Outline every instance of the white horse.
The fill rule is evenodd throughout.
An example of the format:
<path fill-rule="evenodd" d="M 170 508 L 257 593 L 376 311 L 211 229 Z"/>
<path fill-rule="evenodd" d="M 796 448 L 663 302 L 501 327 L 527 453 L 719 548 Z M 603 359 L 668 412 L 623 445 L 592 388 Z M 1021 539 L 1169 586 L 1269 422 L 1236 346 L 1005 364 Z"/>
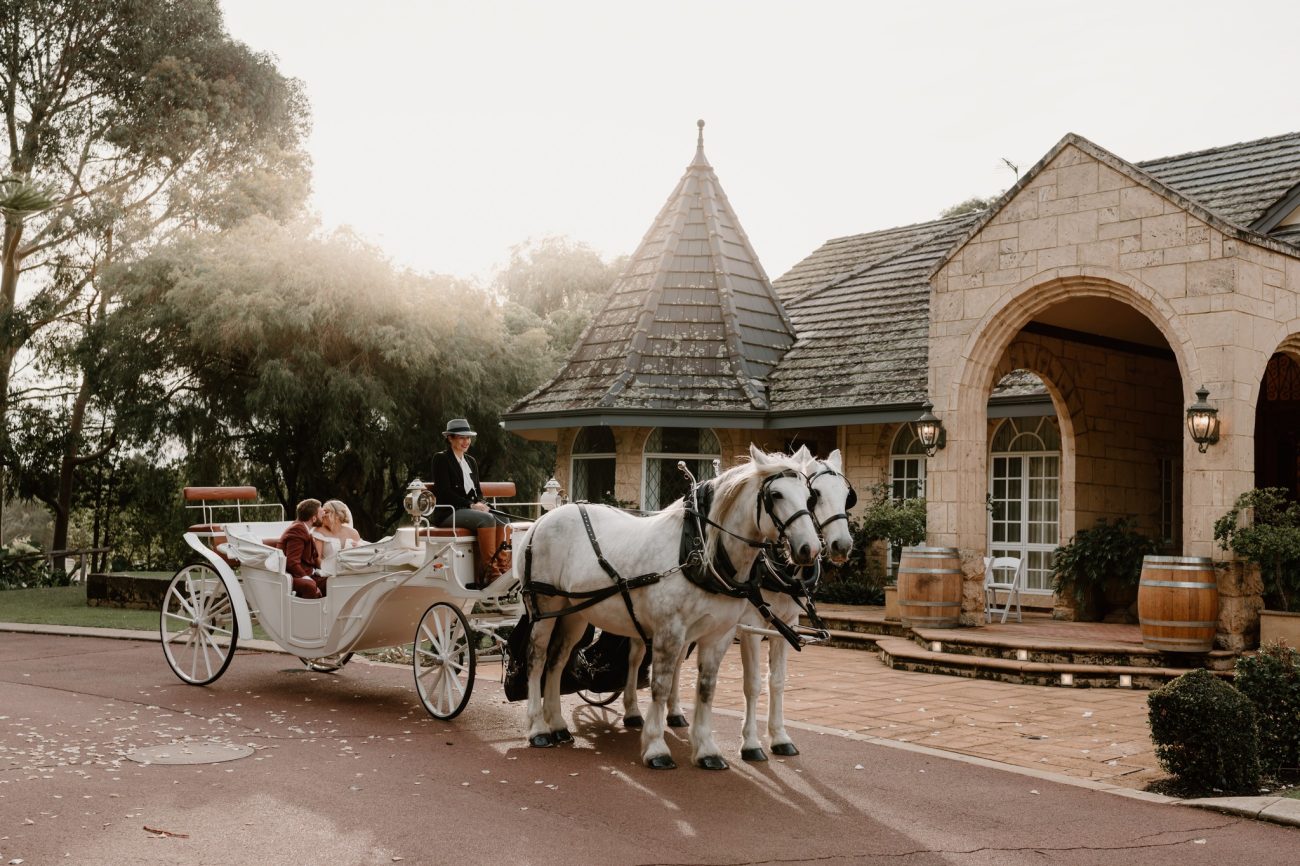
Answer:
<path fill-rule="evenodd" d="M 856 494 L 844 474 L 841 453 L 837 448 L 825 461 L 817 460 L 804 446 L 792 456 L 800 465 L 810 490 L 809 500 L 827 558 L 837 564 L 845 562 L 854 548 L 846 512 L 856 504 Z M 758 697 L 762 690 L 761 645 L 764 635 L 742 628 L 740 638 L 746 712 L 742 732 L 742 758 L 748 761 L 763 761 L 767 759 L 758 736 Z M 783 637 L 770 636 L 769 641 L 769 698 L 768 727 L 772 753 L 784 756 L 797 755 L 798 751 L 784 727 L 783 702 L 789 644 Z M 803 579 L 798 569 L 786 568 L 785 584 L 762 589 L 762 598 L 773 616 L 793 629 L 808 604 L 799 602 L 816 588 L 795 582 Z M 631 643 L 628 666 L 628 679 L 623 692 L 624 726 L 639 729 L 643 723 L 638 706 L 637 675 L 645 649 L 644 644 L 634 638 Z M 680 707 L 678 680 L 681 665 L 679 660 L 675 666 L 672 692 L 669 699 L 667 721 L 668 727 L 687 727 L 687 721 Z M 746 610 L 740 625 L 771 631 L 770 625 L 752 604 Z"/>
<path fill-rule="evenodd" d="M 664 737 L 666 709 L 679 659 L 688 643 L 696 643 L 698 671 L 693 722 L 690 737 L 693 763 L 708 770 L 728 767 L 711 735 L 711 708 L 719 665 L 749 602 L 727 590 L 744 590 L 754 558 L 766 543 L 779 543 L 796 564 L 813 564 L 821 553 L 821 542 L 808 507 L 810 495 L 800 464 L 787 455 L 767 454 L 750 445 L 751 462 L 725 472 L 697 488 L 710 502 L 697 524 L 703 541 L 684 562 L 681 555 L 684 526 L 697 520 L 681 499 L 655 515 L 637 518 L 612 508 L 569 504 L 544 515 L 525 536 L 514 564 L 534 616 L 528 651 L 528 735 L 531 746 L 544 747 L 571 740 L 560 708 L 561 671 L 589 621 L 604 631 L 652 640 L 651 707 L 642 730 L 642 759 L 649 768 L 675 767 Z M 708 589 L 699 587 L 682 572 L 697 569 L 700 579 L 717 583 Z"/>
<path fill-rule="evenodd" d="M 817 460 L 804 447 L 794 454 L 802 463 L 812 495 L 810 502 L 827 558 L 835 564 L 846 562 L 854 545 L 846 514 L 856 503 L 856 494 L 843 474 L 842 458 L 839 449 L 832 452 L 825 461 Z M 746 630 L 744 626 L 767 629 L 768 625 L 752 606 L 741 620 L 740 641 L 746 711 L 742 731 L 741 757 L 747 761 L 767 761 L 759 736 L 757 705 L 762 686 L 761 671 L 761 634 Z M 799 754 L 784 726 L 783 701 L 790 644 L 783 638 L 770 636 L 768 640 L 768 729 L 771 751 L 777 755 L 790 756 Z M 799 584 L 800 576 L 798 569 L 784 569 L 785 586 L 764 589 L 762 596 L 774 615 L 792 628 L 806 607 L 798 599 L 810 595 L 816 587 Z"/>

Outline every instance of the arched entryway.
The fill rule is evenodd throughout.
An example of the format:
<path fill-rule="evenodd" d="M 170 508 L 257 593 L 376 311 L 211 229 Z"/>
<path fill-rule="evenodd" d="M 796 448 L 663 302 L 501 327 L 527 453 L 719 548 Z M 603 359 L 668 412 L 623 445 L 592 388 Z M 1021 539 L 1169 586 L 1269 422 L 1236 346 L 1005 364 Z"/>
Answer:
<path fill-rule="evenodd" d="M 1255 420 L 1255 487 L 1281 487 L 1287 489 L 1295 499 L 1300 489 L 1296 479 L 1300 466 L 1300 365 L 1287 354 L 1277 353 L 1270 358 L 1261 382 Z"/>

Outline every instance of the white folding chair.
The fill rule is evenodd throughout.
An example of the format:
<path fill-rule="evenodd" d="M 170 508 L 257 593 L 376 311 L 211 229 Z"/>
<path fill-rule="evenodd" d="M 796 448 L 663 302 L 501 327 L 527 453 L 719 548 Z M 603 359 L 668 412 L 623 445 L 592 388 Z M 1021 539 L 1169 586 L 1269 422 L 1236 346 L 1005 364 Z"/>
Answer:
<path fill-rule="evenodd" d="M 984 585 L 986 622 L 992 622 L 992 615 L 1001 611 L 1001 622 L 1006 623 L 1011 606 L 1014 602 L 1018 622 L 1022 622 L 1020 592 L 1025 582 L 1026 564 L 1023 559 L 1015 557 L 984 557 L 985 570 Z M 997 603 L 997 595 L 1000 591 L 1006 593 L 1005 603 L 1000 607 Z"/>

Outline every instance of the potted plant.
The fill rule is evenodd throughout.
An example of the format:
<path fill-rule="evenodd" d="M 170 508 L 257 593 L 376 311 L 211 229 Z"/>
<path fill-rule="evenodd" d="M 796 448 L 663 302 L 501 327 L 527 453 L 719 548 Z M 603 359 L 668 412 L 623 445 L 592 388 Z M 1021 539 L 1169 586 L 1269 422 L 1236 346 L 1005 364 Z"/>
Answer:
<path fill-rule="evenodd" d="M 902 548 L 923 543 L 926 537 L 926 507 L 924 497 L 899 500 L 893 498 L 889 484 L 879 483 L 870 488 L 872 499 L 855 534 L 855 549 L 866 550 L 872 542 L 883 541 L 889 548 L 892 566 L 884 587 L 886 619 L 899 620 L 897 597 L 896 575 Z"/>
<path fill-rule="evenodd" d="M 1158 543 L 1136 529 L 1136 523 L 1127 518 L 1116 518 L 1113 523 L 1101 517 L 1092 528 L 1080 530 L 1066 545 L 1056 548 L 1052 568 L 1053 589 L 1061 599 L 1072 599 L 1074 604 L 1074 618 L 1087 621 L 1098 620 L 1107 615 L 1107 608 L 1124 610 L 1126 619 L 1134 621 L 1130 609 L 1136 600 L 1144 556 L 1158 552 Z M 1060 619 L 1067 615 L 1061 607 L 1056 614 Z"/>
<path fill-rule="evenodd" d="M 1263 583 L 1265 608 L 1260 614 L 1261 644 L 1280 639 L 1294 647 L 1300 647 L 1300 569 L 1300 505 L 1291 499 L 1289 490 L 1274 487 L 1249 490 L 1238 497 L 1231 509 L 1214 523 L 1214 536 L 1224 550 L 1228 550 L 1258 566 Z"/>

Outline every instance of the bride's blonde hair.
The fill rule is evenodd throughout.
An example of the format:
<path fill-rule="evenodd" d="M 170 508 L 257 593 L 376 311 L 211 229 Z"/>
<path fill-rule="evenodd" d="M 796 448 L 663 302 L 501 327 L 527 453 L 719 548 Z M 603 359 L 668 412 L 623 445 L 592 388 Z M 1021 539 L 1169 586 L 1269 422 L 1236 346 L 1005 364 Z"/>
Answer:
<path fill-rule="evenodd" d="M 330 510 L 338 516 L 342 524 L 348 526 L 352 526 L 353 522 L 352 516 L 350 510 L 346 504 L 339 500 L 328 500 L 322 507 Z"/>

